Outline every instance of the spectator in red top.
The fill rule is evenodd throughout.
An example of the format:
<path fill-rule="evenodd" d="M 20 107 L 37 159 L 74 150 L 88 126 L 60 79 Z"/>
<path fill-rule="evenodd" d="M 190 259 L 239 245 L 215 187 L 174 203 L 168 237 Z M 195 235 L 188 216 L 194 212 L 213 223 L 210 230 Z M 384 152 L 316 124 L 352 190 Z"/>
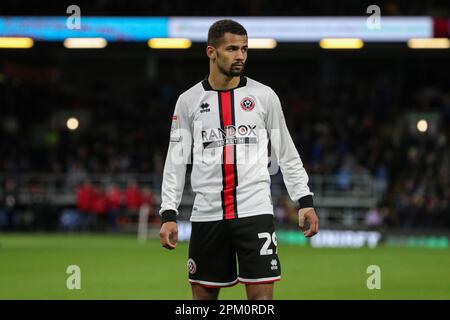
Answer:
<path fill-rule="evenodd" d="M 121 214 L 121 208 L 123 201 L 123 196 L 122 192 L 116 184 L 110 184 L 107 188 L 106 196 L 108 205 L 108 220 L 111 232 L 117 232 L 117 222 L 118 218 Z"/>
<path fill-rule="evenodd" d="M 88 230 L 93 223 L 93 219 L 94 221 L 95 217 L 92 211 L 94 195 L 94 188 L 89 180 L 85 180 L 82 185 L 78 188 L 77 193 L 77 207 L 81 215 L 81 223 L 82 227 L 81 227 L 84 231 Z"/>
<path fill-rule="evenodd" d="M 142 193 L 142 200 L 143 204 L 148 205 L 149 209 L 149 221 L 151 224 L 155 224 L 155 225 L 160 223 L 159 219 L 157 219 L 154 208 L 155 200 L 155 198 L 151 188 L 147 186 L 143 188 Z"/>
<path fill-rule="evenodd" d="M 93 212 L 98 215 L 102 215 L 106 214 L 108 207 L 107 198 L 105 193 L 103 187 L 99 185 L 94 188 L 94 192 L 93 205 Z"/>
<path fill-rule="evenodd" d="M 90 217 L 89 222 L 89 227 L 93 228 L 98 231 L 102 231 L 105 227 L 106 223 L 106 215 L 108 207 L 107 206 L 107 200 L 106 195 L 102 186 L 100 185 L 95 185 L 94 188 L 93 196 L 91 204 L 92 204 Z"/>
<path fill-rule="evenodd" d="M 137 213 L 139 210 L 142 204 L 143 199 L 142 195 L 142 191 L 139 188 L 136 182 L 137 181 L 132 180 L 128 182 L 128 186 L 126 192 L 127 210 L 131 213 Z"/>
<path fill-rule="evenodd" d="M 89 180 L 85 180 L 83 184 L 78 188 L 77 193 L 77 207 L 80 212 L 80 213 L 85 214 L 89 213 L 91 209 L 94 189 L 92 185 Z"/>
<path fill-rule="evenodd" d="M 148 204 L 148 205 L 152 206 L 154 203 L 154 196 L 152 191 L 150 187 L 145 186 L 142 190 L 142 203 Z"/>

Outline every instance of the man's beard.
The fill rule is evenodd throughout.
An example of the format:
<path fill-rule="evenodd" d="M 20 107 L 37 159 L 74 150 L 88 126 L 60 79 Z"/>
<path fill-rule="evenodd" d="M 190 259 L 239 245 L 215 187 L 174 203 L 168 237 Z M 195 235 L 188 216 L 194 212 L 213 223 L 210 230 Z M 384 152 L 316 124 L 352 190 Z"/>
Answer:
<path fill-rule="evenodd" d="M 234 77 L 239 76 L 243 73 L 245 65 L 246 64 L 242 64 L 242 68 L 239 70 L 235 70 L 233 69 L 233 65 L 232 63 L 229 70 L 224 69 L 222 66 L 218 65 L 220 72 L 229 77 Z"/>

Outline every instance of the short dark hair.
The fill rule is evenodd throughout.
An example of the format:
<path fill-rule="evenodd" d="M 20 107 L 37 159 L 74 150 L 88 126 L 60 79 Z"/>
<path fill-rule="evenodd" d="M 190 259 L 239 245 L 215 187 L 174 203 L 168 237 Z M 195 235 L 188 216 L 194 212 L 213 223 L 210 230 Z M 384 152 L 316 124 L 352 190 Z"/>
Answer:
<path fill-rule="evenodd" d="M 238 35 L 243 35 L 247 36 L 247 31 L 242 25 L 235 21 L 230 19 L 222 19 L 224 20 L 219 20 L 212 24 L 208 32 L 208 36 L 207 45 L 213 46 L 217 46 L 219 44 L 225 33 L 230 33 Z"/>

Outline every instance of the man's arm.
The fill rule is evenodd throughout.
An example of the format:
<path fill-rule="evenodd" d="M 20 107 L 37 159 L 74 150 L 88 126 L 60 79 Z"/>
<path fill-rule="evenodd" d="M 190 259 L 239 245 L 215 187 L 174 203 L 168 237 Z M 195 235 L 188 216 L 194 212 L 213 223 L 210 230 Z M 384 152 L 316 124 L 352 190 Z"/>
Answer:
<path fill-rule="evenodd" d="M 267 98 L 267 113 L 266 124 L 272 146 L 276 156 L 283 175 L 283 179 L 291 199 L 299 203 L 299 227 L 304 232 L 305 236 L 310 237 L 314 235 L 318 232 L 318 219 L 314 209 L 313 199 L 313 195 L 308 186 L 309 179 L 298 152 L 292 139 L 287 127 L 279 98 L 271 88 Z M 304 224 L 305 220 L 310 221 L 310 230 L 304 231 Z"/>
<path fill-rule="evenodd" d="M 176 246 L 178 235 L 176 220 L 178 213 L 178 207 L 181 201 L 185 183 L 186 167 L 191 155 L 192 137 L 190 127 L 189 116 L 187 108 L 180 97 L 177 102 L 172 120 L 169 146 L 164 168 L 161 196 L 161 208 L 159 212 L 162 218 L 162 224 L 160 232 L 160 239 L 163 246 L 168 249 L 174 249 Z"/>

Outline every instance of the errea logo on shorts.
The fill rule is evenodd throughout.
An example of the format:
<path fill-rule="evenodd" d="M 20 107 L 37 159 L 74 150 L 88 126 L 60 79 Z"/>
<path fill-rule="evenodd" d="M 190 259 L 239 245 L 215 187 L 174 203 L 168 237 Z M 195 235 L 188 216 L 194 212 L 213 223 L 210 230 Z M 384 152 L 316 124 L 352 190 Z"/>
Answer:
<path fill-rule="evenodd" d="M 270 263 L 271 263 L 271 270 L 277 270 L 278 268 L 278 263 L 276 259 L 272 259 Z"/>
<path fill-rule="evenodd" d="M 189 258 L 187 263 L 187 267 L 190 274 L 195 274 L 196 272 L 196 265 L 195 261 L 191 258 Z"/>

